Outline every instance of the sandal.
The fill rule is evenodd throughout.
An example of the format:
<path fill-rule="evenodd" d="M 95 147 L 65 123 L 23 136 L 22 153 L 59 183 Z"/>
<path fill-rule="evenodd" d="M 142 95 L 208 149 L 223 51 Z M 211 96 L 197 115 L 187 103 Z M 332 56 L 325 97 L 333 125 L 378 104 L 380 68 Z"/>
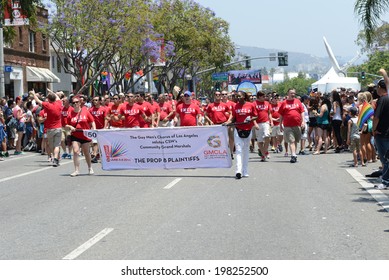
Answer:
<path fill-rule="evenodd" d="M 312 155 L 320 155 L 320 152 L 314 151 L 316 152 L 312 153 Z"/>
<path fill-rule="evenodd" d="M 356 164 L 350 164 L 349 167 L 358 167 L 358 164 L 354 165 Z"/>

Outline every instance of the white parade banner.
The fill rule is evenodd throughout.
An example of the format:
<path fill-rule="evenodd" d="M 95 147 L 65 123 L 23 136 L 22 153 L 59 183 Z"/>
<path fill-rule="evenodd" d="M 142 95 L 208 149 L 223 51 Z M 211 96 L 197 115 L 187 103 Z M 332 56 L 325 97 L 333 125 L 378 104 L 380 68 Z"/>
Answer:
<path fill-rule="evenodd" d="M 90 134 L 96 133 L 101 155 L 102 166 L 103 170 L 144 169 L 171 169 L 194 168 L 230 168 L 232 164 L 230 151 L 228 147 L 228 138 L 227 127 L 223 126 L 200 126 L 198 127 L 147 128 L 137 129 L 103 130 L 90 130 L 85 132 Z"/>

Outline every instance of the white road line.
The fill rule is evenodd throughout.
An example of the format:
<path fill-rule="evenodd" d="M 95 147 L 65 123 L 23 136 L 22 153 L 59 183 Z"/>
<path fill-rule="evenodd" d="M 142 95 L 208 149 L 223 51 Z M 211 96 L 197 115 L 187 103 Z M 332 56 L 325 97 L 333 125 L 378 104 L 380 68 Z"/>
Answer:
<path fill-rule="evenodd" d="M 50 167 L 40 168 L 42 169 L 35 170 L 28 172 L 27 172 L 13 176 L 1 179 L 0 178 L 0 183 L 14 179 L 25 176 L 36 173 L 46 170 L 54 168 L 51 165 Z"/>
<path fill-rule="evenodd" d="M 9 158 L 6 158 L 4 162 L 12 161 L 16 160 L 23 159 L 36 156 L 36 154 L 27 155 L 19 156 L 14 156 L 11 154 Z"/>
<path fill-rule="evenodd" d="M 0 178 L 0 183 L 14 179 L 21 177 L 22 177 L 36 173 L 44 171 L 49 169 L 53 169 L 55 167 L 50 166 L 49 167 L 45 167 L 40 169 L 35 170 L 23 173 L 13 176 L 1 179 Z M 65 165 L 71 163 L 73 163 L 73 161 L 68 161 L 70 162 L 61 163 L 63 162 L 59 163 L 62 165 L 60 166 Z"/>
<path fill-rule="evenodd" d="M 164 189 L 169 189 L 171 188 L 176 184 L 182 180 L 182 178 L 177 178 L 163 188 Z"/>
<path fill-rule="evenodd" d="M 64 260 L 72 260 L 78 257 L 79 256 L 98 242 L 115 229 L 112 228 L 106 228 L 100 232 L 83 244 L 69 254 L 62 259 Z"/>
<path fill-rule="evenodd" d="M 384 209 L 385 211 L 389 212 L 389 198 L 384 193 L 379 190 L 374 188 L 374 185 L 366 181 L 366 179 L 364 176 L 354 169 L 346 169 L 349 174 L 375 199 Z"/>

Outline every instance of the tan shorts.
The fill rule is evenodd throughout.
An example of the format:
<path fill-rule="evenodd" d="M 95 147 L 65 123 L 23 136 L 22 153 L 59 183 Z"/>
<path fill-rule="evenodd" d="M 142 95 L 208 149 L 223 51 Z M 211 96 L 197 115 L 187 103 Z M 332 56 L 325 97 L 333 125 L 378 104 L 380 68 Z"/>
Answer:
<path fill-rule="evenodd" d="M 61 146 L 62 128 L 58 128 L 54 129 L 48 129 L 47 132 L 47 136 L 49 147 L 53 149 L 56 147 L 60 147 Z"/>
<path fill-rule="evenodd" d="M 350 140 L 350 151 L 352 152 L 356 151 L 360 151 L 360 139 L 358 138 L 354 138 Z"/>
<path fill-rule="evenodd" d="M 284 141 L 287 143 L 298 143 L 301 139 L 301 128 L 298 126 L 294 127 L 284 127 Z"/>
<path fill-rule="evenodd" d="M 68 130 L 63 127 L 62 129 L 61 140 L 61 141 L 65 141 L 68 136 L 70 136 L 70 130 Z"/>

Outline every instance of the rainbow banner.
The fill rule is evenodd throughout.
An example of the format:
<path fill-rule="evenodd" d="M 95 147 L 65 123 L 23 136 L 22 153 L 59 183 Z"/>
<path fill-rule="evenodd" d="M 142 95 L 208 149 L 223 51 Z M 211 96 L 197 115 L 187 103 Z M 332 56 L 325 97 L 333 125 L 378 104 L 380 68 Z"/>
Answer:
<path fill-rule="evenodd" d="M 362 129 L 363 125 L 367 122 L 370 117 L 374 115 L 374 110 L 371 105 L 367 102 L 365 101 L 359 113 L 357 125 L 358 125 L 359 129 Z"/>

